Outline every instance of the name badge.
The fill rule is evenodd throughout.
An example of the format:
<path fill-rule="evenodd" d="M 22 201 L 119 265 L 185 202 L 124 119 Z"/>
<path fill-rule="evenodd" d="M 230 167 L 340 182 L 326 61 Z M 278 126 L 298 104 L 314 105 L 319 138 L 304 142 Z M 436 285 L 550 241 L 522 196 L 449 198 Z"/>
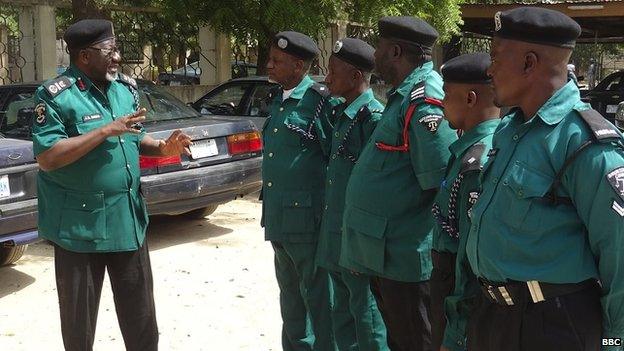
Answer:
<path fill-rule="evenodd" d="M 90 115 L 86 115 L 82 117 L 83 122 L 88 122 L 96 120 L 98 120 L 102 119 L 102 116 L 99 114 L 94 114 Z"/>

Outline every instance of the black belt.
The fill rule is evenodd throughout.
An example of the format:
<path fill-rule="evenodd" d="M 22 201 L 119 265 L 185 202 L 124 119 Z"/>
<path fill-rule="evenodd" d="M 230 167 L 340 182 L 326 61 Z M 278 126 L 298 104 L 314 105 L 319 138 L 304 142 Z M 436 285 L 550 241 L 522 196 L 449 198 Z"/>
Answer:
<path fill-rule="evenodd" d="M 491 283 L 479 277 L 482 290 L 485 296 L 492 302 L 500 305 L 509 306 L 514 305 L 525 299 L 529 300 L 536 303 L 552 298 L 569 294 L 591 288 L 598 287 L 598 282 L 594 279 L 590 279 L 577 283 L 570 283 L 562 284 L 546 283 L 535 281 L 522 282 L 514 281 L 503 284 L 499 283 Z"/>

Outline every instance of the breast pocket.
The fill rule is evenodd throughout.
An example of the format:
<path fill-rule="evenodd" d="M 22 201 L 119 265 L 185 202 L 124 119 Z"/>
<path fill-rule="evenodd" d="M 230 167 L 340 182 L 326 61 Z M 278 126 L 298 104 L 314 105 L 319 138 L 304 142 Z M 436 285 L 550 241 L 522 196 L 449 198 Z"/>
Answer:
<path fill-rule="evenodd" d="M 105 205 L 103 192 L 66 192 L 65 199 L 61 213 L 61 217 L 59 231 L 59 238 L 72 240 L 95 241 L 107 240 Z"/>
<path fill-rule="evenodd" d="M 308 192 L 291 192 L 283 194 L 282 203 L 282 232 L 290 234 L 308 234 L 314 232 L 317 227 L 317 219 L 315 213 L 311 194 Z"/>
<path fill-rule="evenodd" d="M 75 129 L 76 127 L 77 134 L 82 135 L 86 134 L 103 126 L 107 124 L 102 116 L 98 119 L 94 119 L 85 121 L 78 121 L 75 125 Z"/>
<path fill-rule="evenodd" d="M 544 197 L 548 192 L 553 182 L 553 178 L 538 171 L 534 170 L 517 161 L 503 180 L 503 185 L 508 206 L 500 211 L 501 220 L 515 228 L 521 228 L 527 219 L 533 217 L 530 214 L 532 209 L 538 210 L 539 204 L 543 204 L 545 200 Z"/>

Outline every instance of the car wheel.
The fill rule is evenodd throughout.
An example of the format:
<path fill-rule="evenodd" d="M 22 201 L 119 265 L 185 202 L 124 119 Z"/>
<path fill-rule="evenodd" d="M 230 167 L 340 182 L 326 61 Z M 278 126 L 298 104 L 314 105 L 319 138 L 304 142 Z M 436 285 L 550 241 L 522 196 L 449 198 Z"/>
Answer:
<path fill-rule="evenodd" d="M 216 211 L 218 205 L 211 205 L 206 207 L 193 210 L 182 214 L 184 216 L 191 219 L 203 219 L 203 218 L 212 214 Z"/>
<path fill-rule="evenodd" d="M 28 245 L 14 245 L 10 246 L 0 246 L 0 266 L 8 265 L 14 263 L 20 259 L 24 253 Z"/>

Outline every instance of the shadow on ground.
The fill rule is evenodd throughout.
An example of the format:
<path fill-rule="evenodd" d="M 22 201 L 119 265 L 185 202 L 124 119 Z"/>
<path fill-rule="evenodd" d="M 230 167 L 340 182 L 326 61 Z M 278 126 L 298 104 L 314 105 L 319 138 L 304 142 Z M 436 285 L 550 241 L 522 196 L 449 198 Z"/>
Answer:
<path fill-rule="evenodd" d="M 196 220 L 191 220 L 182 216 L 152 216 L 150 219 L 150 225 L 148 229 L 148 241 L 150 251 L 157 250 L 169 247 L 208 239 L 217 237 L 231 233 L 234 230 L 211 224 L 208 219 Z"/>
<path fill-rule="evenodd" d="M 35 282 L 35 278 L 27 274 L 17 270 L 12 267 L 14 266 L 7 266 L 3 267 L 0 267 L 0 299 L 6 296 L 19 291 L 30 285 Z"/>

